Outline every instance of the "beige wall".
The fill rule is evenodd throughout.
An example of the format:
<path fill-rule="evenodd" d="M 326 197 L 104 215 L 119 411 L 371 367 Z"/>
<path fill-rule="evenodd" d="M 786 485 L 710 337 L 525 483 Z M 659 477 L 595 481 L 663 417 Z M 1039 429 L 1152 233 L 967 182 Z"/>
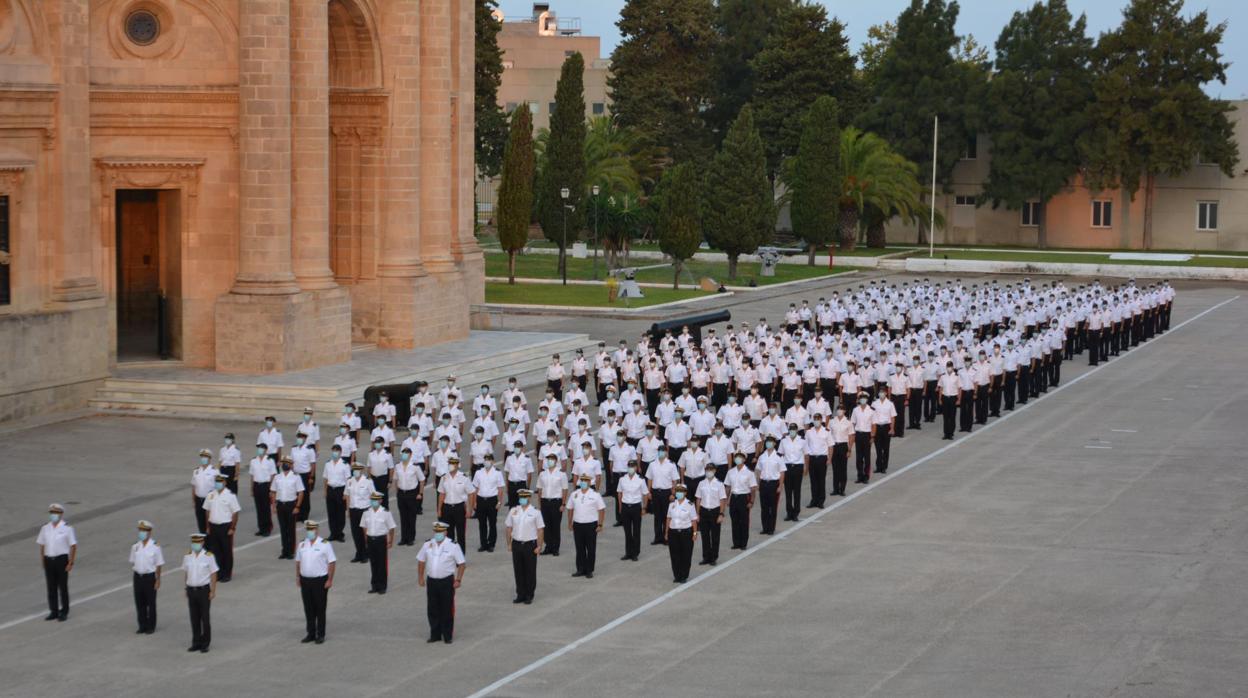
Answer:
<path fill-rule="evenodd" d="M 1227 177 L 1215 166 L 1197 164 L 1179 178 L 1158 177 L 1153 212 L 1153 248 L 1248 251 L 1248 179 L 1242 165 L 1238 177 Z M 1125 191 L 1091 192 L 1076 179 L 1063 193 L 1053 199 L 1047 207 L 1047 243 L 1054 248 L 1143 247 L 1143 191 L 1137 192 L 1133 200 Z M 949 223 L 947 230 L 937 230 L 936 243 L 1035 246 L 1039 229 L 1022 225 L 1021 212 L 1000 207 L 994 210 L 989 202 L 976 208 L 956 205 L 957 195 L 979 196 L 990 167 L 991 140 L 980 135 L 975 160 L 964 160 L 955 167 L 950 193 L 937 196 L 937 206 Z M 1197 231 L 1197 203 L 1203 201 L 1218 201 L 1218 231 Z M 1105 199 L 1113 201 L 1112 225 L 1108 228 L 1092 227 L 1092 201 Z M 1248 143 L 1248 101 L 1238 101 L 1233 115 L 1235 138 L 1241 144 Z M 887 231 L 889 244 L 915 243 L 918 235 L 914 226 L 895 223 Z"/>
<path fill-rule="evenodd" d="M 11 197 L 13 302 L 0 308 L 0 347 L 20 371 L 0 372 L 0 400 L 25 395 L 0 412 L 0 420 L 84 402 L 88 388 L 116 364 L 116 190 L 159 189 L 162 235 L 176 229 L 159 254 L 174 327 L 173 348 L 184 364 L 234 372 L 277 372 L 348 359 L 352 340 L 405 348 L 461 337 L 468 331 L 468 304 L 482 296 L 483 261 L 471 234 L 473 0 L 2 0 L 0 35 L 0 194 Z M 124 19 L 137 8 L 155 12 L 161 26 L 156 40 L 144 47 L 127 37 Z M 385 304 L 379 300 L 381 276 L 394 280 Z M 421 197 L 420 175 L 443 184 Z M 385 321 L 403 328 L 384 336 L 377 329 Z"/>

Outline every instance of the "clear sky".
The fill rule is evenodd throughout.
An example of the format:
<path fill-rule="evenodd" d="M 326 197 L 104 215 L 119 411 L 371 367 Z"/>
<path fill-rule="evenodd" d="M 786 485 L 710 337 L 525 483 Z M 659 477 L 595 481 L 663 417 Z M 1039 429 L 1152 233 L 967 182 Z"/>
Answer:
<path fill-rule="evenodd" d="M 1229 22 L 1222 49 L 1224 58 L 1233 65 L 1227 70 L 1227 85 L 1214 84 L 1205 87 L 1211 95 L 1229 99 L 1248 99 L 1248 0 L 1188 0 L 1184 8 L 1191 14 L 1207 8 L 1212 22 Z M 1029 0 L 961 0 L 958 27 L 959 33 L 969 33 L 990 49 L 1012 13 L 1034 4 Z M 604 58 L 609 54 L 620 38 L 615 23 L 625 0 L 551 0 L 550 5 L 558 16 L 581 18 L 583 34 L 602 36 Z M 909 4 L 909 0 L 820 0 L 830 12 L 847 25 L 851 46 L 855 52 L 865 39 L 868 26 L 894 19 Z M 1072 13 L 1086 13 L 1090 33 L 1095 36 L 1118 25 L 1125 0 L 1067 0 Z M 532 0 L 500 0 L 500 7 L 507 16 L 527 16 L 531 14 Z"/>

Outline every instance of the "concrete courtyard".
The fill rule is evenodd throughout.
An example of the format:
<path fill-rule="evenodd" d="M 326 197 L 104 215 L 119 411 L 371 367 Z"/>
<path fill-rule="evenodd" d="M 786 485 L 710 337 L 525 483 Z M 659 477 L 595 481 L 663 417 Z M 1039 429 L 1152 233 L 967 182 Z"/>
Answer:
<path fill-rule="evenodd" d="M 255 519 L 246 496 L 238 529 L 234 582 L 217 587 L 211 654 L 186 654 L 190 639 L 179 563 L 193 524 L 187 481 L 199 447 L 216 448 L 227 429 L 247 444 L 258 424 L 101 415 L 0 433 L 0 660 L 0 695 L 7 696 L 636 696 L 1236 696 L 1248 693 L 1248 472 L 1243 451 L 1248 444 L 1248 298 L 1243 287 L 1181 283 L 1171 331 L 1091 371 L 1084 356 L 1063 365 L 1063 387 L 953 442 L 941 442 L 934 424 L 894 442 L 890 473 L 769 536 L 758 535 L 757 512 L 747 552 L 725 551 L 718 568 L 696 567 L 689 584 L 673 585 L 666 548 L 643 545 L 641 562 L 621 562 L 623 535 L 609 525 L 599 542 L 595 579 L 572 579 L 572 551 L 539 560 L 537 597 L 533 606 L 514 606 L 510 555 L 476 553 L 476 525 L 469 521 L 468 571 L 457 601 L 455 645 L 426 645 L 425 595 L 415 581 L 415 548 L 393 548 L 388 595 L 367 595 L 367 566 L 348 564 L 350 544 L 336 544 L 340 560 L 330 597 L 326 645 L 302 645 L 303 619 L 292 563 L 277 560 L 278 540 L 252 537 Z M 68 623 L 44 623 L 44 591 L 34 538 L 51 500 L 63 502 L 80 538 Z M 159 601 L 159 626 L 155 636 L 136 635 L 127 554 L 138 518 L 153 520 L 168 563 Z M 646 322 L 531 319 L 532 329 L 588 332 L 607 341 L 635 338 Z M 857 276 L 734 307 L 736 321 L 778 316 L 789 303 L 872 277 Z M 323 518 L 323 497 L 316 498 L 312 516 Z M 433 517 L 419 520 L 423 539 Z"/>

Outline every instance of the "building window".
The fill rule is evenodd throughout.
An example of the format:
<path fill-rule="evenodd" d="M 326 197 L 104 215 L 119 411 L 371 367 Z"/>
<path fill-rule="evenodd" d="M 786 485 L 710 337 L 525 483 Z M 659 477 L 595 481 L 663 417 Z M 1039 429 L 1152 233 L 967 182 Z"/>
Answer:
<path fill-rule="evenodd" d="M 1097 228 L 1108 228 L 1112 226 L 1112 201 L 1104 200 L 1094 200 L 1092 203 L 1092 227 Z"/>
<path fill-rule="evenodd" d="M 967 139 L 962 157 L 963 160 L 977 160 L 977 134 L 970 134 Z"/>
<path fill-rule="evenodd" d="M 553 115 L 555 111 L 556 107 L 556 102 L 553 102 L 553 101 L 548 103 L 548 107 L 549 113 Z"/>
<path fill-rule="evenodd" d="M 539 102 L 533 101 L 527 103 L 531 114 L 536 114 L 540 113 L 540 106 Z"/>
<path fill-rule="evenodd" d="M 1021 225 L 1025 227 L 1039 227 L 1040 206 L 1040 202 L 1036 201 L 1027 201 L 1023 203 L 1021 211 Z"/>
<path fill-rule="evenodd" d="M 504 70 L 508 70 L 514 68 L 514 61 L 510 60 L 502 60 L 502 66 Z"/>
<path fill-rule="evenodd" d="M 11 237 L 10 224 L 11 220 L 10 211 L 10 196 L 0 196 L 0 306 L 8 306 L 11 302 L 11 263 L 10 254 Z"/>
<path fill-rule="evenodd" d="M 1218 202 L 1214 201 L 1206 201 L 1197 203 L 1197 231 L 1216 231 L 1218 228 Z"/>
<path fill-rule="evenodd" d="M 592 102 L 592 115 L 601 115 L 605 113 L 605 103 L 601 102 Z"/>
<path fill-rule="evenodd" d="M 126 18 L 124 26 L 126 35 L 133 43 L 143 46 L 153 44 L 160 32 L 160 26 L 159 21 L 155 14 L 150 11 L 141 9 L 130 13 Z"/>
<path fill-rule="evenodd" d="M 564 52 L 565 58 L 571 57 L 572 56 L 576 53 L 578 53 L 574 50 L 565 50 Z"/>
<path fill-rule="evenodd" d="M 972 207 L 976 205 L 976 197 L 971 195 L 955 195 L 955 206 L 970 206 Z"/>

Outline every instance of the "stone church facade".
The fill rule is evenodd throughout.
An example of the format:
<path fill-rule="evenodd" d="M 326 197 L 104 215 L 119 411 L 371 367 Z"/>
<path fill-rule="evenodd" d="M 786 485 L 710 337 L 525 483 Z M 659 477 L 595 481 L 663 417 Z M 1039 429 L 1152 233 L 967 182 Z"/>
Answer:
<path fill-rule="evenodd" d="M 82 403 L 120 361 L 172 358 L 187 366 L 241 374 L 285 372 L 349 360 L 353 343 L 405 349 L 466 336 L 470 304 L 483 301 L 483 257 L 473 238 L 473 0 L 0 0 L 0 355 L 0 421 Z"/>

